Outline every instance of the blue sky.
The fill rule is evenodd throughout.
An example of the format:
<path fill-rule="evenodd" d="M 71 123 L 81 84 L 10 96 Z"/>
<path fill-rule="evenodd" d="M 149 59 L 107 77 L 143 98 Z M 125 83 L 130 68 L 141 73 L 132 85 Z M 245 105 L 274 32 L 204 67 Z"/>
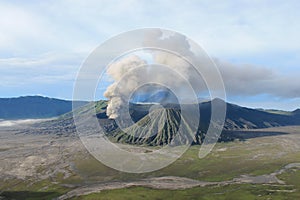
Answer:
<path fill-rule="evenodd" d="M 135 0 L 117 1 L 78 1 L 74 0 L 52 1 L 38 1 L 34 0 L 22 1 L 13 1 L 0 1 L 0 97 L 6 97 L 37 94 L 54 97 L 68 99 L 72 98 L 73 85 L 77 72 L 85 58 L 100 44 L 112 36 L 128 30 L 146 27 L 160 27 L 181 32 L 198 43 L 213 57 L 236 66 L 247 73 L 254 74 L 253 82 L 263 80 L 255 78 L 255 70 L 260 71 L 267 69 L 273 76 L 264 84 L 271 84 L 260 88 L 257 84 L 253 84 L 252 93 L 228 93 L 228 100 L 245 106 L 283 109 L 292 110 L 300 106 L 300 83 L 299 79 L 300 71 L 300 12 L 300 1 L 262 1 L 210 1 L 139 1 Z M 246 86 L 251 88 L 251 83 Z M 234 91 L 233 87 L 228 89 Z M 268 88 L 272 92 L 268 93 Z M 275 91 L 277 87 L 279 92 Z"/>

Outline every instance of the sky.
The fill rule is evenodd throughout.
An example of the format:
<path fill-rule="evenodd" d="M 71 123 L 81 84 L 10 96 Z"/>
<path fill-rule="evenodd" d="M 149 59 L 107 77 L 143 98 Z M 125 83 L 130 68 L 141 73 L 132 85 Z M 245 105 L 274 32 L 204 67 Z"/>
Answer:
<path fill-rule="evenodd" d="M 300 2 L 296 0 L 279 1 L 275 0 L 266 1 L 262 0 L 236 1 L 232 0 L 224 1 L 213 0 L 175 1 L 164 1 L 128 0 L 124 1 L 104 0 L 79 1 L 75 0 L 57 0 L 41 1 L 33 0 L 23 1 L 0 1 L 0 97 L 14 97 L 28 95 L 39 95 L 67 99 L 72 99 L 73 85 L 81 65 L 90 53 L 99 45 L 113 36 L 123 32 L 135 29 L 149 27 L 159 27 L 180 32 L 198 43 L 220 66 L 220 70 L 224 78 L 227 94 L 227 101 L 244 106 L 259 108 L 270 108 L 286 110 L 293 110 L 300 107 L 300 33 Z"/>

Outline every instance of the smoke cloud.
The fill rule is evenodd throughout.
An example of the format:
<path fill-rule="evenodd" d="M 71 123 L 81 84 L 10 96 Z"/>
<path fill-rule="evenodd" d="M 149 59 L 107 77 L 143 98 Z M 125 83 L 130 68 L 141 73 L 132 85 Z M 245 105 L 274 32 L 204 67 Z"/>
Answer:
<path fill-rule="evenodd" d="M 215 57 L 214 61 L 218 67 L 222 75 L 223 80 L 225 85 L 227 95 L 235 97 L 237 96 L 248 97 L 259 95 L 269 95 L 270 97 L 281 98 L 300 98 L 300 84 L 299 73 L 287 73 L 283 74 L 271 68 L 261 66 L 257 66 L 249 64 L 235 64 L 217 59 Z"/>
<path fill-rule="evenodd" d="M 123 75 L 135 68 L 146 64 L 146 61 L 143 60 L 137 56 L 133 55 L 134 56 L 127 57 L 119 61 L 115 62 L 108 67 L 107 73 L 114 79 L 114 83 L 112 85 L 108 86 L 107 90 L 104 92 L 104 96 L 109 99 L 109 101 L 107 109 L 107 114 L 109 118 L 113 119 L 118 117 L 118 113 L 124 103 L 127 103 L 123 97 L 123 96 L 133 89 L 137 87 L 139 82 L 138 77 L 136 77 L 127 82 L 127 84 L 122 87 L 123 90 L 118 89 L 117 86 L 117 82 L 121 80 Z"/>
<path fill-rule="evenodd" d="M 198 92 L 206 88 L 203 80 L 191 64 L 187 62 L 184 58 L 188 58 L 194 56 L 187 38 L 179 34 L 165 35 L 159 30 L 156 30 L 145 36 L 144 45 L 148 47 L 157 46 L 162 49 L 148 50 L 146 51 L 152 55 L 152 62 L 158 64 L 168 66 L 170 71 L 172 71 L 177 74 L 181 78 L 169 75 L 165 68 L 160 70 L 161 71 L 152 70 L 149 62 L 136 55 L 128 56 L 113 63 L 108 67 L 107 72 L 113 79 L 114 83 L 108 87 L 104 94 L 105 97 L 109 99 L 107 110 L 107 115 L 112 119 L 117 118 L 122 110 L 124 105 L 128 104 L 128 96 L 130 91 L 137 90 L 145 79 L 150 80 L 154 83 L 160 83 L 162 82 L 172 86 L 179 94 L 178 100 L 188 102 L 190 101 L 189 97 L 186 93 L 186 83 L 189 83 L 192 88 Z M 141 74 L 134 72 L 135 68 L 148 64 L 146 74 Z M 181 55 L 177 55 L 171 52 L 166 51 L 163 49 L 175 50 Z M 155 89 L 161 91 L 167 89 L 163 86 L 160 88 L 156 85 Z M 123 78 L 122 85 L 117 86 L 118 82 Z M 197 88 L 193 88 L 193 85 L 197 85 Z M 150 90 L 148 86 L 146 90 Z"/>

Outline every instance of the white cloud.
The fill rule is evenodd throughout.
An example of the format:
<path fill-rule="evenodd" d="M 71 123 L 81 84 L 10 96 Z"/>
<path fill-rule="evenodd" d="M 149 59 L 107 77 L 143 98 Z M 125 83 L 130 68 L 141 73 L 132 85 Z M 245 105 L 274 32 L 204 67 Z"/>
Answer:
<path fill-rule="evenodd" d="M 32 49 L 36 49 L 40 46 L 44 46 L 45 41 L 53 40 L 53 36 L 47 34 L 49 31 L 48 27 L 46 26 L 40 16 L 35 13 L 20 6 L 5 3 L 1 2 L 0 5 L 0 25 L 1 29 L 0 36 L 1 51 L 6 50 L 6 51 L 15 53 L 27 51 L 28 53 L 32 51 Z"/>
<path fill-rule="evenodd" d="M 14 58 L 8 58 L 0 59 L 0 68 L 1 72 L 0 77 L 0 85 L 3 87 L 23 87 L 27 85 L 34 84 L 47 84 L 56 83 L 62 81 L 74 81 L 78 70 L 82 61 L 83 57 L 82 55 L 74 54 L 59 55 L 55 54 L 46 54 L 41 56 L 33 58 L 22 58 L 18 57 Z"/>
<path fill-rule="evenodd" d="M 78 51 L 84 48 L 87 52 L 111 36 L 127 30 L 144 27 L 164 27 L 180 31 L 194 39 L 205 47 L 211 54 L 219 56 L 226 55 L 237 55 L 251 53 L 261 53 L 265 51 L 299 50 L 299 44 L 300 24 L 298 24 L 300 3 L 296 1 L 238 1 L 226 1 L 222 2 L 204 1 L 189 1 L 185 2 L 179 1 L 107 1 L 51 1 L 38 4 L 30 3 L 22 4 L 0 3 L 0 24 L 2 28 L 0 41 L 4 46 L 19 49 L 28 50 L 41 44 L 45 48 L 60 50 L 60 49 Z"/>

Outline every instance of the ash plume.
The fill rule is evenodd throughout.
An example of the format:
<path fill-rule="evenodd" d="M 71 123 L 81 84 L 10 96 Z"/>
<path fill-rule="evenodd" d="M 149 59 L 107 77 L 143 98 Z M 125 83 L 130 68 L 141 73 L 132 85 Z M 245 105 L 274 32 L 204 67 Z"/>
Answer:
<path fill-rule="evenodd" d="M 150 80 L 154 83 L 161 83 L 162 82 L 172 86 L 181 95 L 177 96 L 179 102 L 187 102 L 192 101 L 186 93 L 186 83 L 183 82 L 188 82 L 195 92 L 196 94 L 206 89 L 205 83 L 194 67 L 184 59 L 194 56 L 187 38 L 179 34 L 175 33 L 171 35 L 166 35 L 158 29 L 145 36 L 143 46 L 148 47 L 157 46 L 161 49 L 149 50 L 149 51 L 152 56 L 153 62 L 162 65 L 168 66 L 170 71 L 173 71 L 181 76 L 181 78 L 166 75 L 166 71 L 162 70 L 157 74 L 157 70 L 151 71 L 151 65 L 145 60 L 136 55 L 125 57 L 111 64 L 107 70 L 108 75 L 112 77 L 114 81 L 107 89 L 104 94 L 105 97 L 109 99 L 107 110 L 107 114 L 109 118 L 113 119 L 117 118 L 129 102 L 128 96 L 131 91 L 135 90 L 141 86 L 141 84 L 145 79 Z M 136 73 L 134 69 L 146 65 L 150 69 L 144 74 Z M 173 54 L 172 50 L 177 51 L 180 55 Z M 117 83 L 123 79 L 122 85 Z M 166 51 L 163 49 L 167 49 L 172 51 Z M 163 91 L 163 87 L 159 89 Z"/>
<path fill-rule="evenodd" d="M 128 57 L 114 63 L 110 65 L 107 71 L 108 74 L 113 78 L 115 82 L 109 86 L 108 87 L 106 91 L 104 92 L 104 96 L 109 99 L 109 102 L 107 108 L 107 116 L 112 119 L 114 119 L 118 117 L 118 113 L 124 103 L 127 103 L 123 97 L 132 89 L 136 88 L 138 85 L 138 77 L 127 82 L 127 84 L 122 87 L 123 90 L 118 89 L 117 86 L 117 82 L 121 80 L 122 76 L 131 70 L 139 66 L 147 64 L 146 63 L 146 62 L 137 56 L 133 55 L 133 56 Z"/>

